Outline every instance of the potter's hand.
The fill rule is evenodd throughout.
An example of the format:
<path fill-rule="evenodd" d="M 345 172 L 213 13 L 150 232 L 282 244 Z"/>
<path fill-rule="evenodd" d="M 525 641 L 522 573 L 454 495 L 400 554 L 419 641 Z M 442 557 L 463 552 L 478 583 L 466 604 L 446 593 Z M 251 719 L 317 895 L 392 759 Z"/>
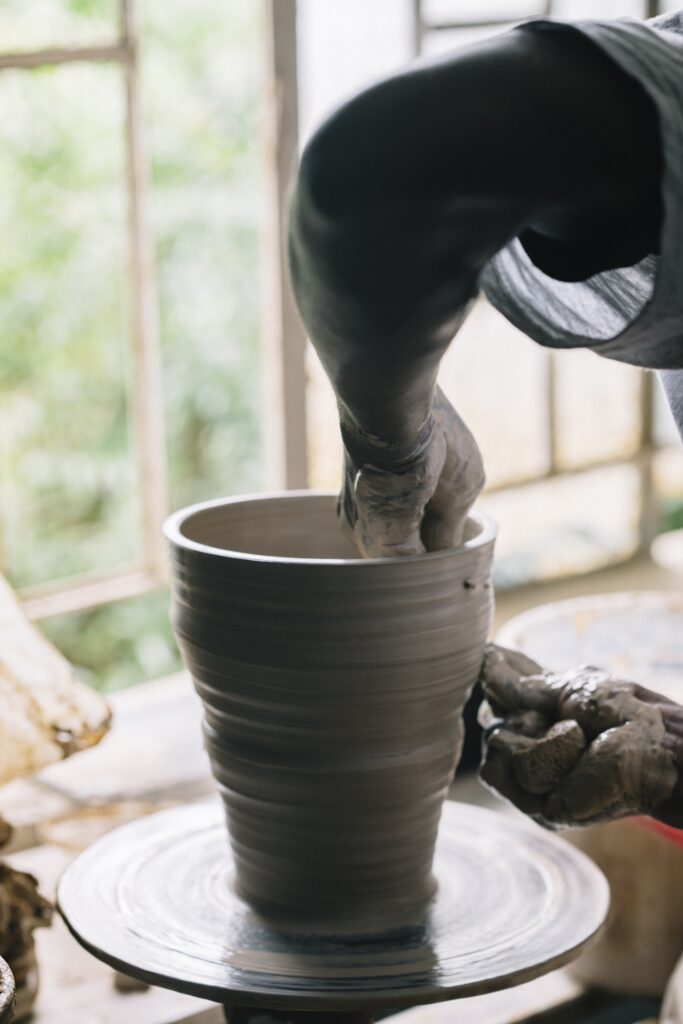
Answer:
<path fill-rule="evenodd" d="M 485 783 L 546 827 L 581 826 L 635 814 L 649 814 L 677 827 L 683 827 L 683 708 L 636 684 L 616 679 L 600 669 L 585 666 L 560 674 L 550 673 L 522 654 L 492 645 L 488 646 L 481 674 L 487 700 L 479 716 L 485 731 L 485 754 L 480 776 Z"/>
<path fill-rule="evenodd" d="M 398 461 L 392 462 L 391 449 L 341 425 L 345 443 L 343 482 L 338 505 L 338 513 L 343 526 L 351 532 L 357 548 L 364 557 L 383 557 L 414 554 L 457 546 L 462 543 L 467 515 L 483 486 L 484 474 L 481 456 L 473 436 L 438 387 L 431 414 L 412 452 Z"/>

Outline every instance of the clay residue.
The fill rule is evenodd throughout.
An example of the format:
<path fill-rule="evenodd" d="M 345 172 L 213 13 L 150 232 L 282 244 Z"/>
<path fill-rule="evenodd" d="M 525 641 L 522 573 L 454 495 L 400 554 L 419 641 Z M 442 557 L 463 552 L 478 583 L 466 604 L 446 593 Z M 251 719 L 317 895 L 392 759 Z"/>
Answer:
<path fill-rule="evenodd" d="M 554 724 L 543 736 L 536 740 L 529 740 L 527 745 L 514 756 L 513 768 L 517 782 L 531 794 L 546 794 L 552 792 L 575 765 L 587 745 L 586 737 L 576 721 L 566 720 Z"/>

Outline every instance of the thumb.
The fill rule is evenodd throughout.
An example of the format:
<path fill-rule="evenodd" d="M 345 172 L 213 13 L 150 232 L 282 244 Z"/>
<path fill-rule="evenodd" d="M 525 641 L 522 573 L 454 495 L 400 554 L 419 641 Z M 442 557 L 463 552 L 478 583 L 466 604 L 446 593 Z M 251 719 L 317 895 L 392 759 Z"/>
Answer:
<path fill-rule="evenodd" d="M 422 540 L 427 551 L 436 551 L 461 546 L 465 538 L 465 528 L 471 504 L 459 505 L 452 499 L 452 488 L 441 478 L 433 496 L 426 507 L 421 529 Z"/>
<path fill-rule="evenodd" d="M 604 820 L 620 818 L 629 813 L 636 813 L 639 809 L 635 794 L 627 792 L 620 771 L 620 745 L 623 739 L 619 734 L 620 730 L 616 729 L 600 735 L 589 747 L 575 766 L 548 797 L 544 806 L 544 815 L 549 822 L 559 825 L 588 825 Z"/>

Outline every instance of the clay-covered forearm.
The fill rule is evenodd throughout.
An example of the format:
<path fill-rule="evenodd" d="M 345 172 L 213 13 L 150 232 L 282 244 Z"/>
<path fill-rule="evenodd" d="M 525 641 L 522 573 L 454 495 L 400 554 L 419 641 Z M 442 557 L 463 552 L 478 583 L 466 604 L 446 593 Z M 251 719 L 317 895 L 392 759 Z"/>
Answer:
<path fill-rule="evenodd" d="M 409 453 L 428 415 L 439 360 L 463 319 L 483 267 L 494 253 L 528 226 L 558 234 L 570 230 L 577 215 L 605 227 L 636 204 L 643 188 L 640 161 L 652 133 L 638 143 L 642 111 L 629 81 L 589 45 L 569 34 L 554 36 L 515 31 L 476 46 L 438 63 L 419 65 L 360 94 L 335 113 L 313 136 L 304 153 L 293 194 L 289 246 L 293 285 L 303 320 L 335 389 L 351 438 L 367 433 L 388 445 L 387 452 L 399 459 Z M 627 107 L 632 128 L 628 148 L 618 127 Z"/>

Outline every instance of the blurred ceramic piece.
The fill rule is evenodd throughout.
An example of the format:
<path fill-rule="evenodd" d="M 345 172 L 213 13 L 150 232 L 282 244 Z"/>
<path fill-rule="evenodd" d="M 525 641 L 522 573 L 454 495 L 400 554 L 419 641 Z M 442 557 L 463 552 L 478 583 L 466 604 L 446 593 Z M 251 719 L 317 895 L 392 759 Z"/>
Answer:
<path fill-rule="evenodd" d="M 431 864 L 441 810 L 462 746 L 462 708 L 478 672 L 492 614 L 491 567 L 496 526 L 476 511 L 470 517 L 464 547 L 412 557 L 362 560 L 338 529 L 334 495 L 296 492 L 281 495 L 220 500 L 191 507 L 172 516 L 165 529 L 171 544 L 174 630 L 204 706 L 206 747 L 225 806 L 235 865 L 237 893 L 268 919 L 290 927 L 375 932 L 415 923 L 423 917 L 436 888 Z"/>
<path fill-rule="evenodd" d="M 14 1019 L 15 994 L 14 979 L 11 970 L 5 961 L 0 958 L 0 1024 L 10 1024 Z"/>
<path fill-rule="evenodd" d="M 71 665 L 30 621 L 9 584 L 0 575 L 0 785 L 22 776 L 32 774 L 52 763 L 98 743 L 109 728 L 110 710 L 102 696 L 78 680 Z M 16 1021 L 30 1016 L 39 985 L 33 933 L 35 928 L 50 923 L 51 907 L 38 891 L 37 880 L 0 862 L 0 951 L 11 964 L 16 990 Z M 0 847 L 9 842 L 11 829 L 0 820 Z"/>
<path fill-rule="evenodd" d="M 640 817 L 562 834 L 592 858 L 604 872 L 610 884 L 612 897 L 610 919 L 604 936 L 588 954 L 572 964 L 572 972 L 584 982 L 625 995 L 661 996 L 677 961 L 683 951 L 683 832 Z M 548 604 L 522 614 L 507 622 L 496 638 L 502 645 L 519 649 L 549 669 L 561 671 L 583 663 L 598 665 L 625 679 L 633 680 L 683 703 L 683 597 L 673 592 L 637 592 L 591 596 Z"/>
<path fill-rule="evenodd" d="M 659 534 L 651 544 L 650 553 L 653 561 L 662 568 L 676 572 L 683 572 L 683 528 Z"/>
<path fill-rule="evenodd" d="M 26 616 L 18 599 L 6 581 L 0 575 L 0 785 L 18 777 L 31 774 L 52 763 L 95 744 L 104 736 L 109 726 L 110 712 L 105 698 L 78 680 L 72 667 Z"/>
<path fill-rule="evenodd" d="M 0 861 L 0 951 L 10 967 L 13 975 L 16 1001 L 15 1012 L 17 1023 L 30 1015 L 39 988 L 39 971 L 36 957 L 34 932 L 36 928 L 48 926 L 52 918 L 52 905 L 39 893 L 37 880 L 30 874 L 20 871 Z"/>

